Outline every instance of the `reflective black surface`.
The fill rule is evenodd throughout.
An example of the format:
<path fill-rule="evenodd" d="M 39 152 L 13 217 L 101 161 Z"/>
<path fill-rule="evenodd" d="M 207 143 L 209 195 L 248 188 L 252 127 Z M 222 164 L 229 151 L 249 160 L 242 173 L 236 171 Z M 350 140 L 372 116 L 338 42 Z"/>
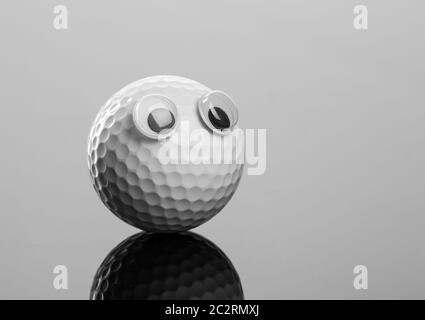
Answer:
<path fill-rule="evenodd" d="M 230 261 L 220 249 L 210 241 L 194 233 L 158 234 L 141 232 L 128 238 L 110 252 L 97 271 L 91 289 L 90 298 L 95 300 L 110 299 L 243 299 L 243 293 L 241 284 L 238 274 Z"/>

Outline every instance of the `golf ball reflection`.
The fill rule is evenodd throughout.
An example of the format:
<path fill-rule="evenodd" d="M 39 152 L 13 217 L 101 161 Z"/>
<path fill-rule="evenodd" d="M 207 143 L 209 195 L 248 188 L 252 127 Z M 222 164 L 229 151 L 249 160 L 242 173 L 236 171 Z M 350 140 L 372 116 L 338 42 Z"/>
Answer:
<path fill-rule="evenodd" d="M 157 234 L 141 232 L 126 239 L 109 253 L 97 271 L 92 286 L 90 298 L 94 300 L 127 299 L 131 300 L 146 299 L 243 299 L 243 292 L 239 277 L 232 263 L 218 247 L 208 240 L 194 233 Z"/>

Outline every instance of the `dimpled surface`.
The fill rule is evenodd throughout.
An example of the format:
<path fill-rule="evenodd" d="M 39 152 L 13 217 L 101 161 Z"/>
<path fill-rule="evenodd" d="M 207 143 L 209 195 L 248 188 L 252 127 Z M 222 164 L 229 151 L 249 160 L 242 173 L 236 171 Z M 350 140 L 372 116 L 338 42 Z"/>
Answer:
<path fill-rule="evenodd" d="M 163 163 L 159 158 L 159 148 L 165 144 L 181 145 L 181 140 L 170 137 L 161 143 L 156 140 L 145 137 L 137 128 L 133 119 L 133 110 L 138 101 L 146 95 L 159 94 L 166 96 L 176 105 L 180 121 L 184 120 L 189 123 L 189 131 L 205 127 L 198 114 L 196 104 L 200 97 L 211 90 L 196 81 L 174 76 L 156 76 L 137 81 L 127 86 L 112 96 L 100 110 L 91 128 L 88 145 L 88 165 L 94 187 L 104 204 L 117 216 L 128 223 L 143 230 L 167 232 L 188 230 L 207 221 L 222 209 L 232 196 L 241 178 L 243 166 L 242 161 L 235 161 L 243 158 L 243 137 L 238 133 L 232 145 L 223 144 L 224 153 L 230 153 L 236 155 L 231 163 L 209 164 L 199 164 Z M 179 125 L 173 134 L 181 134 Z M 208 131 L 210 135 L 216 135 L 212 131 Z"/>
<path fill-rule="evenodd" d="M 229 260 L 221 250 L 212 243 L 204 238 L 192 233 L 155 234 L 142 232 L 127 239 L 110 252 L 99 268 L 94 278 L 90 295 L 92 300 L 126 299 L 130 300 L 139 299 L 243 299 L 243 293 L 238 274 Z"/>

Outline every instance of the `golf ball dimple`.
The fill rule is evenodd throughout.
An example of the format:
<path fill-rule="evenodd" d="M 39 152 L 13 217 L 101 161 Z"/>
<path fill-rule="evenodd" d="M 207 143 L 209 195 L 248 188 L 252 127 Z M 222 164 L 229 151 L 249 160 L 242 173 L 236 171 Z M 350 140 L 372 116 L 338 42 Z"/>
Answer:
<path fill-rule="evenodd" d="M 90 300 L 116 300 L 183 299 L 213 299 L 242 300 L 244 296 L 240 279 L 232 263 L 218 247 L 208 240 L 191 232 L 167 234 L 145 233 L 141 232 L 126 239 L 109 253 L 98 269 L 94 278 L 90 294 Z"/>
<path fill-rule="evenodd" d="M 143 230 L 167 232 L 188 230 L 206 222 L 220 211 L 232 197 L 239 183 L 242 174 L 244 153 L 243 144 L 243 134 L 237 126 L 238 112 L 231 99 L 222 91 L 214 91 L 195 81 L 177 76 L 154 76 L 137 81 L 125 87 L 110 98 L 100 110 L 91 128 L 88 145 L 88 166 L 94 187 L 103 203 L 117 216 L 124 221 Z"/>

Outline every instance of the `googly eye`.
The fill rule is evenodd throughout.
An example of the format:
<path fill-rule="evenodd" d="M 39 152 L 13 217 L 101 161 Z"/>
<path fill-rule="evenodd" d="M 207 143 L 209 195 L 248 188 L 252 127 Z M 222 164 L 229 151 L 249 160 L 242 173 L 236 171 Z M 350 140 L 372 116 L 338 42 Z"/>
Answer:
<path fill-rule="evenodd" d="M 163 139 L 171 135 L 176 128 L 179 122 L 177 109 L 175 105 L 171 100 L 164 96 L 154 94 L 156 95 L 149 95 L 142 98 L 135 107 L 133 113 L 133 119 L 136 126 L 140 132 L 148 138 L 157 139 Z"/>
<path fill-rule="evenodd" d="M 223 135 L 228 133 L 232 131 L 238 120 L 238 111 L 236 108 L 234 103 L 230 97 L 223 92 L 219 91 L 213 91 L 202 96 L 198 102 L 198 111 L 202 120 L 207 127 L 217 133 Z"/>

